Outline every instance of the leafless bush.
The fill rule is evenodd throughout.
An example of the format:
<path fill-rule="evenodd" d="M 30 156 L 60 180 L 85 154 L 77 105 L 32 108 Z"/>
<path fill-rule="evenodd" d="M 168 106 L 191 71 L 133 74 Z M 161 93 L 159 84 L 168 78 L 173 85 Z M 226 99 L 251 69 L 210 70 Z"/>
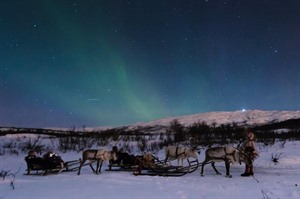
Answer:
<path fill-rule="evenodd" d="M 285 148 L 286 140 L 285 140 L 281 142 L 280 142 L 279 146 L 281 149 Z"/>
<path fill-rule="evenodd" d="M 2 148 L 0 152 L 0 155 L 4 155 L 5 153 L 9 153 L 11 155 L 19 155 L 19 152 L 17 148 L 17 142 L 16 144 L 15 140 L 10 140 L 12 141 L 8 141 L 2 145 Z"/>
<path fill-rule="evenodd" d="M 58 146 L 57 144 L 58 149 L 64 152 L 69 151 L 81 151 L 87 148 L 91 148 L 95 142 L 95 140 L 91 137 L 70 136 L 69 136 L 68 137 L 64 137 L 58 138 Z"/>
<path fill-rule="evenodd" d="M 272 157 L 272 163 L 273 161 L 276 165 L 278 163 L 280 156 L 284 153 L 279 153 L 275 152 L 273 153 L 271 159 Z"/>
<path fill-rule="evenodd" d="M 17 155 L 18 156 L 19 155 L 19 151 L 16 149 L 11 149 L 10 151 L 9 149 L 9 154 L 12 155 Z"/>
<path fill-rule="evenodd" d="M 13 189 L 15 189 L 15 179 L 17 174 L 20 170 L 20 169 L 19 167 L 18 171 L 14 172 L 9 171 L 11 170 L 3 170 L 3 168 L 0 172 L 0 177 L 2 180 L 3 182 L 6 178 L 11 177 L 10 182 L 10 187 Z"/>
<path fill-rule="evenodd" d="M 147 146 L 146 140 L 144 136 L 137 136 L 136 138 L 137 146 L 140 151 L 145 151 L 145 150 Z"/>
<path fill-rule="evenodd" d="M 30 138 L 22 144 L 21 149 L 24 152 L 26 152 L 30 150 L 33 150 L 40 154 L 41 154 L 43 149 L 45 146 L 41 144 L 41 136 L 37 136 L 36 138 Z"/>
<path fill-rule="evenodd" d="M 151 143 L 147 148 L 147 151 L 156 152 L 154 151 L 159 151 L 160 150 L 160 146 L 156 141 L 155 143 Z"/>
<path fill-rule="evenodd" d="M 131 146 L 127 143 L 125 143 L 122 148 L 122 151 L 130 153 L 132 153 L 133 150 Z"/>
<path fill-rule="evenodd" d="M 5 180 L 5 178 L 11 175 L 10 170 L 3 170 L 3 168 L 0 172 L 0 178 L 3 180 Z"/>
<path fill-rule="evenodd" d="M 1 146 L 4 148 L 9 149 L 16 148 L 17 143 L 13 140 L 9 140 L 11 141 L 6 142 Z"/>

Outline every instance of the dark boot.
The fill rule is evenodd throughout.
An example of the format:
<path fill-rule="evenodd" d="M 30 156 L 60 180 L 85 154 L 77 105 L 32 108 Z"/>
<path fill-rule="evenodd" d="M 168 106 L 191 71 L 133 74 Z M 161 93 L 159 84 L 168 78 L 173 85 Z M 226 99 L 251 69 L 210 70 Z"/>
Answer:
<path fill-rule="evenodd" d="M 250 173 L 250 166 L 246 165 L 245 170 L 246 171 L 242 174 L 241 175 L 242 177 L 246 177 L 250 176 L 249 171 Z"/>
<path fill-rule="evenodd" d="M 253 176 L 254 174 L 253 169 L 253 165 L 252 165 L 250 166 L 249 167 L 249 175 Z"/>

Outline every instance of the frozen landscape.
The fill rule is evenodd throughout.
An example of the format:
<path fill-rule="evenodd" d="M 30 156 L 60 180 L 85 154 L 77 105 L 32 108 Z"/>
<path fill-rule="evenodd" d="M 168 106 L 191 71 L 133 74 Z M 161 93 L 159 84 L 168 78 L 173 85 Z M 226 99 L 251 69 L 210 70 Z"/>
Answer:
<path fill-rule="evenodd" d="M 101 174 L 97 175 L 93 173 L 89 166 L 84 166 L 81 171 L 82 175 L 78 176 L 76 171 L 63 172 L 44 176 L 40 175 L 26 175 L 26 163 L 24 159 L 27 153 L 18 149 L 21 143 L 29 141 L 33 142 L 38 135 L 30 134 L 8 134 L 0 137 L 1 154 L 0 159 L 0 170 L 1 174 L 0 185 L 0 199 L 67 198 L 81 199 L 86 198 L 120 199 L 161 198 L 191 199 L 202 198 L 212 199 L 219 198 L 231 198 L 292 199 L 300 199 L 300 141 L 294 140 L 285 141 L 279 140 L 274 140 L 273 144 L 260 142 L 256 144 L 260 155 L 254 162 L 254 169 L 255 175 L 251 177 L 241 177 L 240 174 L 244 172 L 244 165 L 235 164 L 231 166 L 232 178 L 225 178 L 225 166 L 223 162 L 216 163 L 217 169 L 224 175 L 216 175 L 210 164 L 205 166 L 204 177 L 200 177 L 200 167 L 195 172 L 179 177 L 139 176 L 134 176 L 132 171 L 106 171 L 108 163 L 104 163 Z M 220 124 L 233 123 L 262 124 L 299 118 L 299 111 L 255 111 L 219 112 L 202 114 L 177 118 L 181 124 L 188 126 L 192 121 L 197 122 L 206 121 L 209 125 L 216 121 Z M 63 152 L 54 147 L 58 145 L 45 135 L 40 137 L 40 141 L 49 149 L 54 148 L 56 153 L 65 161 L 78 160 L 81 156 L 81 152 L 70 151 Z M 169 118 L 142 124 L 148 126 L 163 125 L 175 118 Z M 152 153 L 161 160 L 165 159 L 164 149 Z M 198 158 L 199 162 L 203 162 L 206 147 L 202 147 Z M 140 155 L 138 149 L 133 155 Z M 9 172 L 11 175 L 3 175 L 3 172 Z M 275 156 L 279 162 L 273 162 Z M 110 145 L 105 149 L 112 149 Z M 15 149 L 8 149 L 14 145 Z M 279 130 L 285 133 L 285 129 Z M 173 165 L 178 164 L 174 160 Z M 130 127 L 135 128 L 137 124 Z"/>
<path fill-rule="evenodd" d="M 107 168 L 107 163 L 104 164 L 101 175 L 95 175 L 88 166 L 83 167 L 81 175 L 77 177 L 77 172 L 65 172 L 45 176 L 35 175 L 23 175 L 26 170 L 26 164 L 24 160 L 26 154 L 12 155 L 4 155 L 0 156 L 0 168 L 5 171 L 9 171 L 12 173 L 17 173 L 15 177 L 9 176 L 0 180 L 0 199 L 13 199 L 54 198 L 109 198 L 113 199 L 120 198 L 128 199 L 139 198 L 176 198 L 180 199 L 205 198 L 260 198 L 264 199 L 279 198 L 300 199 L 300 141 L 290 141 L 285 143 L 281 142 L 277 142 L 272 146 L 267 146 L 259 145 L 260 156 L 255 162 L 255 177 L 241 177 L 240 175 L 244 170 L 244 165 L 232 165 L 231 170 L 232 178 L 228 178 L 224 177 L 225 168 L 223 163 L 216 163 L 217 167 L 223 175 L 216 175 L 211 166 L 207 165 L 204 172 L 205 176 L 201 177 L 198 170 L 192 173 L 179 177 L 138 176 L 134 176 L 131 172 L 123 172 L 105 171 Z M 69 152 L 63 153 L 57 153 L 66 161 L 72 160 L 80 158 L 81 154 Z M 277 165 L 272 160 L 272 155 L 280 155 Z M 204 157 L 204 149 L 202 149 L 199 157 L 199 161 L 203 161 Z M 156 156 L 163 158 L 164 154 L 161 150 Z"/>
<path fill-rule="evenodd" d="M 300 199 L 300 13 L 300 0 L 135 0 L 0 0 L 0 52 L 0 199 L 222 199 Z M 137 156 L 151 153 L 161 161 L 165 160 L 165 148 L 172 145 L 177 157 L 192 149 L 194 157 L 177 167 L 177 161 L 172 159 L 172 166 L 158 161 L 154 173 L 163 175 L 147 175 L 152 168 L 148 165 L 126 164 L 136 169 L 143 167 L 142 176 L 132 171 L 108 171 L 109 162 L 104 162 L 101 173 L 96 175 L 87 164 L 82 167 L 81 174 L 77 175 L 83 151 L 93 149 L 88 159 L 98 159 L 100 149 L 107 149 L 111 155 L 115 145 L 122 152 Z M 62 159 L 54 163 L 45 158 L 32 158 L 31 161 L 40 160 L 32 169 L 41 171 L 61 166 L 63 171 L 44 175 L 27 171 L 28 154 L 37 154 L 41 157 L 50 152 L 56 152 Z M 216 146 L 221 147 L 211 153 L 214 158 L 225 162 L 217 162 L 216 167 L 223 174 L 218 176 L 212 166 L 206 164 L 203 176 L 200 166 L 205 160 L 205 150 Z M 254 176 L 241 177 L 245 170 L 245 163 L 238 164 L 239 154 L 249 159 L 255 156 L 259 154 L 254 163 Z M 256 135 L 256 149 L 248 152 L 242 144 L 250 130 Z M 255 149 L 252 134 L 248 135 L 249 146 Z M 225 161 L 227 168 L 230 160 L 230 174 L 226 174 Z M 233 145 L 232 151 L 226 151 L 225 145 Z M 188 147 L 179 154 L 178 146 Z M 194 149 L 201 150 L 197 155 Z M 252 165 L 247 164 L 248 172 Z M 135 157 L 135 163 L 141 161 Z M 70 162 L 77 163 L 70 167 Z"/>

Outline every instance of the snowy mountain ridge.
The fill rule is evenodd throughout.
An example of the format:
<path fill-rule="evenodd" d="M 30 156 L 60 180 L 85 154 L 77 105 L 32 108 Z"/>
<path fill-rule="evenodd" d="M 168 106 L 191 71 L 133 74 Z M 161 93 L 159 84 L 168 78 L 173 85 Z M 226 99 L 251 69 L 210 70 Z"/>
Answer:
<path fill-rule="evenodd" d="M 252 126 L 261 125 L 284 121 L 292 119 L 300 119 L 300 110 L 294 111 L 275 111 L 277 110 L 272 111 L 252 110 L 240 110 L 231 112 L 227 111 L 217 112 L 212 112 L 202 113 L 184 116 L 176 117 L 172 117 L 151 121 L 149 122 L 137 123 L 133 125 L 129 125 L 128 128 L 132 128 L 132 129 L 140 127 L 159 126 L 169 126 L 172 121 L 177 120 L 181 124 L 185 126 L 189 126 L 196 123 L 200 123 L 204 122 L 208 125 L 214 124 L 219 125 L 236 123 L 237 125 L 248 126 Z"/>

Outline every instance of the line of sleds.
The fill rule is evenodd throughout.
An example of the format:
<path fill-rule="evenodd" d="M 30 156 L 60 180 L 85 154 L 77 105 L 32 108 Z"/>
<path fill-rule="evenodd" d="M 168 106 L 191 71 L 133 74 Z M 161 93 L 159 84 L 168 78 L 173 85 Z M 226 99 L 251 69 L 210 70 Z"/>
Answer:
<path fill-rule="evenodd" d="M 149 153 L 141 155 L 134 156 L 127 153 L 121 153 L 116 161 L 110 160 L 107 171 L 124 171 L 131 172 L 135 175 L 164 176 L 166 177 L 169 176 L 179 177 L 193 172 L 197 170 L 199 163 L 197 159 L 193 160 L 192 161 L 188 159 L 184 165 L 180 166 L 172 166 L 169 161 L 168 163 Z M 61 157 L 56 154 L 52 152 L 48 152 L 42 157 L 37 157 L 34 151 L 30 151 L 25 158 L 27 165 L 27 171 L 26 175 L 46 175 L 52 173 L 56 173 L 72 171 L 78 171 L 82 163 L 81 159 L 69 161 L 63 161 Z M 81 166 L 90 165 L 93 170 L 92 164 L 97 160 L 89 159 L 90 163 L 86 163 Z"/>
<path fill-rule="evenodd" d="M 164 160 L 161 160 L 157 157 L 149 153 L 142 155 L 135 156 L 124 153 L 125 157 L 122 161 L 122 156 L 117 162 L 111 161 L 108 167 L 110 167 L 105 171 L 128 171 L 133 172 L 133 175 L 139 176 L 137 175 L 159 176 L 163 176 L 167 177 L 170 176 L 177 177 L 185 175 L 192 172 L 196 171 L 199 165 L 198 159 L 192 160 L 187 159 L 186 164 L 181 166 L 174 166 L 170 164 L 170 160 L 167 164 Z"/>

